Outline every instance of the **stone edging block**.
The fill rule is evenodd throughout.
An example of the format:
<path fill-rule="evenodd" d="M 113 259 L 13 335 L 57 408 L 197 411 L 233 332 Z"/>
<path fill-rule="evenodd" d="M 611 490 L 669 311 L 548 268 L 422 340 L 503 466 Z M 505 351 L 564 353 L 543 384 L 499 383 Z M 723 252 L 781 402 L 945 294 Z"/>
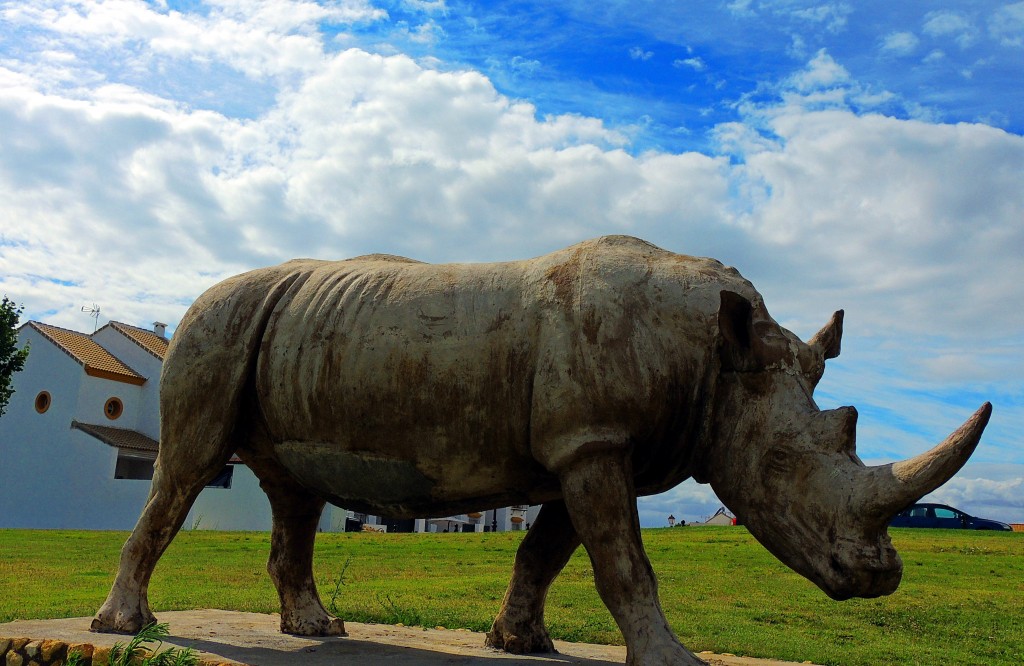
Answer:
<path fill-rule="evenodd" d="M 23 637 L 0 637 L 0 666 L 64 666 L 68 655 L 76 652 L 83 656 L 82 666 L 107 666 L 111 648 L 84 643 L 67 643 L 59 640 L 35 639 Z M 218 662 L 200 659 L 197 666 L 239 666 L 238 662 Z"/>

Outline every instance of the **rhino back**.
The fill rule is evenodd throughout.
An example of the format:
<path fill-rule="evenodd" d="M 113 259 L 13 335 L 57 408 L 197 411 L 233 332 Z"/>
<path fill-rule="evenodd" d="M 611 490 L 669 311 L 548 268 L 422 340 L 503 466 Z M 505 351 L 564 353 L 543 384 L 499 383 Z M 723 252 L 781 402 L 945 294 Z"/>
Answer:
<path fill-rule="evenodd" d="M 604 432 L 616 432 L 622 446 L 634 447 L 638 473 L 653 476 L 642 485 L 676 483 L 687 475 L 689 440 L 699 428 L 698 395 L 706 382 L 714 343 L 710 328 L 722 285 L 744 280 L 716 262 L 669 253 L 634 239 L 604 238 L 528 261 L 491 264 L 430 265 L 374 256 L 339 262 L 294 262 L 285 265 L 302 275 L 270 315 L 259 350 L 256 368 L 256 395 L 278 458 L 298 477 L 333 500 L 360 507 L 359 498 L 378 497 L 377 507 L 404 514 L 464 500 L 542 501 L 557 493 L 557 472 Z"/>
<path fill-rule="evenodd" d="M 256 383 L 258 400 L 280 461 L 321 491 L 342 489 L 351 495 L 383 495 L 392 503 L 416 503 L 455 493 L 476 496 L 492 493 L 495 486 L 533 486 L 544 472 L 529 454 L 529 406 L 538 308 L 524 302 L 523 267 L 517 264 L 437 266 L 369 257 L 349 261 L 306 264 L 302 286 L 280 303 L 268 322 L 258 357 Z"/>

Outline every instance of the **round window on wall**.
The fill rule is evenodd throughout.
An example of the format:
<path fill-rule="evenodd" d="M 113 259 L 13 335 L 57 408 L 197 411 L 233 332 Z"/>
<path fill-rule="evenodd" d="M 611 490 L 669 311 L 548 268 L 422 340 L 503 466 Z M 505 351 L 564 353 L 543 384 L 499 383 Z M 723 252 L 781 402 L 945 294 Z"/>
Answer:
<path fill-rule="evenodd" d="M 35 408 L 38 413 L 43 414 L 48 410 L 52 402 L 51 395 L 46 391 L 42 391 L 35 397 Z"/>
<path fill-rule="evenodd" d="M 120 417 L 123 411 L 123 403 L 118 397 L 111 397 L 106 402 L 104 408 L 104 413 L 108 419 L 114 420 Z"/>

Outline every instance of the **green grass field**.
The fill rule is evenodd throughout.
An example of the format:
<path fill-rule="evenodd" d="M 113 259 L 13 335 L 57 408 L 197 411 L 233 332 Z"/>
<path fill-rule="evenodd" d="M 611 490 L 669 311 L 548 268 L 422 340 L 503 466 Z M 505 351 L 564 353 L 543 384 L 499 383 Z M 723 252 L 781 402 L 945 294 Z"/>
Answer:
<path fill-rule="evenodd" d="M 662 602 L 670 623 L 688 648 L 823 664 L 862 665 L 897 664 L 1024 664 L 1024 534 L 926 530 L 893 530 L 893 539 L 905 562 L 904 582 L 894 595 L 878 599 L 835 602 L 773 558 L 742 528 L 688 528 L 644 530 L 644 541 L 659 579 Z M 423 535 L 323 534 L 318 537 L 315 566 L 317 580 L 324 603 L 343 618 L 354 621 L 487 630 L 501 600 L 520 533 Z M 0 619 L 90 616 L 102 601 L 113 578 L 124 533 L 104 532 L 0 530 Z M 260 612 L 277 612 L 277 597 L 264 568 L 270 541 L 267 533 L 198 532 L 181 532 L 159 564 L 149 588 L 153 611 L 212 608 Z M 590 564 L 582 548 L 555 583 L 548 598 L 546 620 L 555 639 L 621 644 L 621 635 L 595 592 Z"/>

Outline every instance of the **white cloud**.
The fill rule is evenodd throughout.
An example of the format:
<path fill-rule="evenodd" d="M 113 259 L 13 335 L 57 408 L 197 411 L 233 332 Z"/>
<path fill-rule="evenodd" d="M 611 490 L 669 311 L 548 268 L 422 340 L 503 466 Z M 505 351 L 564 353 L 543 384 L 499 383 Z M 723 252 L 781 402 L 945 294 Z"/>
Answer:
<path fill-rule="evenodd" d="M 909 55 L 915 51 L 919 43 L 919 39 L 912 32 L 893 32 L 884 37 L 880 47 L 883 52 L 895 55 Z"/>
<path fill-rule="evenodd" d="M 955 426 L 961 411 L 925 392 L 959 385 L 981 395 L 1019 381 L 1024 310 L 1008 305 L 1021 302 L 1024 201 L 1024 137 L 979 124 L 938 124 L 906 104 L 908 118 L 864 111 L 900 107 L 892 93 L 867 89 L 824 49 L 779 86 L 764 85 L 757 104 L 745 99 L 738 120 L 715 128 L 720 152 L 630 154 L 629 136 L 594 117 L 572 114 L 539 117 L 534 105 L 502 95 L 485 75 L 471 70 L 446 71 L 444 61 L 326 49 L 318 22 L 372 21 L 383 16 L 364 3 L 260 3 L 248 14 L 241 3 L 217 2 L 204 16 L 155 11 L 143 2 L 7 5 L 3 20 L 35 36 L 36 55 L 0 66 L 0 199 L 4 201 L 0 249 L 0 289 L 28 303 L 32 316 L 77 329 L 91 324 L 79 310 L 95 300 L 106 316 L 131 322 L 176 321 L 197 294 L 224 275 L 296 256 L 341 257 L 383 250 L 429 260 L 496 260 L 531 256 L 601 233 L 632 233 L 677 251 L 717 257 L 736 266 L 759 287 L 777 318 L 807 337 L 835 308 L 846 307 L 848 340 L 821 389 L 823 399 L 864 405 L 862 442 L 882 454 L 917 445 L 884 415 L 915 432 Z M 182 62 L 216 73 L 222 68 L 245 72 L 240 93 L 266 98 L 251 116 L 206 110 L 201 102 L 143 85 L 151 79 L 172 81 Z M 701 518 L 718 507 L 708 487 L 694 486 L 643 506 L 657 525 L 668 514 Z M 1024 426 L 1024 411 L 1011 403 L 997 406 L 985 451 L 1010 451 Z M 952 20 L 931 15 L 928 37 L 959 36 Z M 538 72 L 540 62 L 522 57 L 512 65 L 525 74 Z M 695 56 L 680 63 L 697 71 L 707 64 Z M 206 92 L 224 98 L 218 79 Z M 99 61 L 116 60 L 116 77 Z"/>
<path fill-rule="evenodd" d="M 840 32 L 846 27 L 848 18 L 853 12 L 853 8 L 849 3 L 843 2 L 801 2 L 762 0 L 756 3 L 752 0 L 734 0 L 725 7 L 733 14 L 742 17 L 752 17 L 761 13 L 794 19 L 800 23 L 809 23 L 821 25 L 830 32 Z"/>
<path fill-rule="evenodd" d="M 211 11 L 206 15 L 154 11 L 150 5 L 139 0 L 82 1 L 78 2 L 55 1 L 46 5 L 11 5 L 4 9 L 3 16 L 12 25 L 40 30 L 58 37 L 73 48 L 98 56 L 97 51 L 115 55 L 118 60 L 105 59 L 104 64 L 118 63 L 124 67 L 149 68 L 157 57 L 202 60 L 214 58 L 255 78 L 289 75 L 315 68 L 322 57 L 322 43 L 316 28 L 319 23 L 350 23 L 379 20 L 387 14 L 361 0 L 321 3 L 298 0 L 264 1 L 220 0 L 209 3 Z"/>
<path fill-rule="evenodd" d="M 653 527 L 663 527 L 668 525 L 667 518 L 672 514 L 679 521 L 690 523 L 708 519 L 723 505 L 709 485 L 697 483 L 691 479 L 660 495 L 640 498 L 637 503 L 642 525 Z"/>
<path fill-rule="evenodd" d="M 0 113 L 7 131 L 0 140 L 0 191 L 15 223 L 4 226 L 4 289 L 25 294 L 42 264 L 54 267 L 44 275 L 73 285 L 46 288 L 51 296 L 33 306 L 33 311 L 56 311 L 50 320 L 68 325 L 78 318 L 79 301 L 96 301 L 115 317 L 113 302 L 131 303 L 133 310 L 158 309 L 139 318 L 174 321 L 201 287 L 228 273 L 298 255 L 343 256 L 379 250 L 384 236 L 391 251 L 432 259 L 507 258 L 511 243 L 517 256 L 526 256 L 605 232 L 629 232 L 665 240 L 680 217 L 695 229 L 718 222 L 728 182 L 722 161 L 696 154 L 631 156 L 618 148 L 626 139 L 593 118 L 567 115 L 538 119 L 532 106 L 503 97 L 477 72 L 428 70 L 405 56 L 383 57 L 353 49 L 329 58 L 296 89 L 280 93 L 276 106 L 258 120 L 243 121 L 186 109 L 127 86 L 100 86 L 76 99 L 32 89 L 30 77 L 7 71 L 8 88 L 0 99 Z"/>
<path fill-rule="evenodd" d="M 999 7 L 990 18 L 988 22 L 989 31 L 1003 46 L 1014 47 L 1024 46 L 1024 2 L 1019 2 Z"/>
<path fill-rule="evenodd" d="M 1007 313 L 1005 304 L 1014 301 L 1024 277 L 1024 268 L 1017 259 L 1019 248 L 1024 247 L 1024 228 L 1013 222 L 1024 218 L 1024 189 L 1018 187 L 1024 163 L 1024 139 L 984 125 L 937 125 L 873 115 L 859 116 L 847 110 L 807 111 L 790 107 L 772 117 L 771 126 L 782 147 L 749 156 L 744 176 L 763 185 L 766 203 L 745 219 L 752 232 L 776 244 L 798 247 L 814 261 L 800 267 L 830 289 L 841 284 L 847 300 L 861 304 L 869 326 L 909 331 L 941 331 L 965 340 L 977 334 L 977 322 L 990 322 L 981 335 L 1013 335 L 1024 328 L 1024 314 L 1019 308 Z M 814 266 L 828 266 L 827 274 Z"/>
<path fill-rule="evenodd" d="M 971 477 L 962 473 L 922 500 L 950 505 L 974 516 L 1006 522 L 1024 522 L 1024 476 L 997 479 L 978 477 Z M 1012 465 L 1018 474 L 1022 474 L 1021 465 Z M 995 472 L 1000 478 L 1006 475 Z"/>
<path fill-rule="evenodd" d="M 646 61 L 651 59 L 654 55 L 653 51 L 648 51 L 638 46 L 630 47 L 629 53 L 631 58 L 635 60 Z"/>
<path fill-rule="evenodd" d="M 403 0 L 404 5 L 416 10 L 428 13 L 447 13 L 448 9 L 445 0 Z"/>
<path fill-rule="evenodd" d="M 698 72 L 707 70 L 707 65 L 703 59 L 699 57 L 690 57 L 692 58 L 678 59 L 673 62 L 674 67 L 686 67 Z"/>
<path fill-rule="evenodd" d="M 848 16 L 853 12 L 853 8 L 847 3 L 841 2 L 837 3 L 828 3 L 792 10 L 792 16 L 814 23 L 823 24 L 830 32 L 838 32 L 846 27 Z"/>
<path fill-rule="evenodd" d="M 536 73 L 540 69 L 541 65 L 539 60 L 525 58 L 521 56 L 513 56 L 513 57 L 508 64 L 511 70 L 519 74 L 532 75 Z"/>
<path fill-rule="evenodd" d="M 978 36 L 978 32 L 972 20 L 961 13 L 947 10 L 931 11 L 925 16 L 922 29 L 925 34 L 934 37 L 951 37 L 962 48 L 966 48 L 974 44 Z"/>
<path fill-rule="evenodd" d="M 798 91 L 803 92 L 832 88 L 849 81 L 850 77 L 848 71 L 828 54 L 825 49 L 821 49 L 809 63 L 807 67 L 790 77 L 789 84 Z"/>

